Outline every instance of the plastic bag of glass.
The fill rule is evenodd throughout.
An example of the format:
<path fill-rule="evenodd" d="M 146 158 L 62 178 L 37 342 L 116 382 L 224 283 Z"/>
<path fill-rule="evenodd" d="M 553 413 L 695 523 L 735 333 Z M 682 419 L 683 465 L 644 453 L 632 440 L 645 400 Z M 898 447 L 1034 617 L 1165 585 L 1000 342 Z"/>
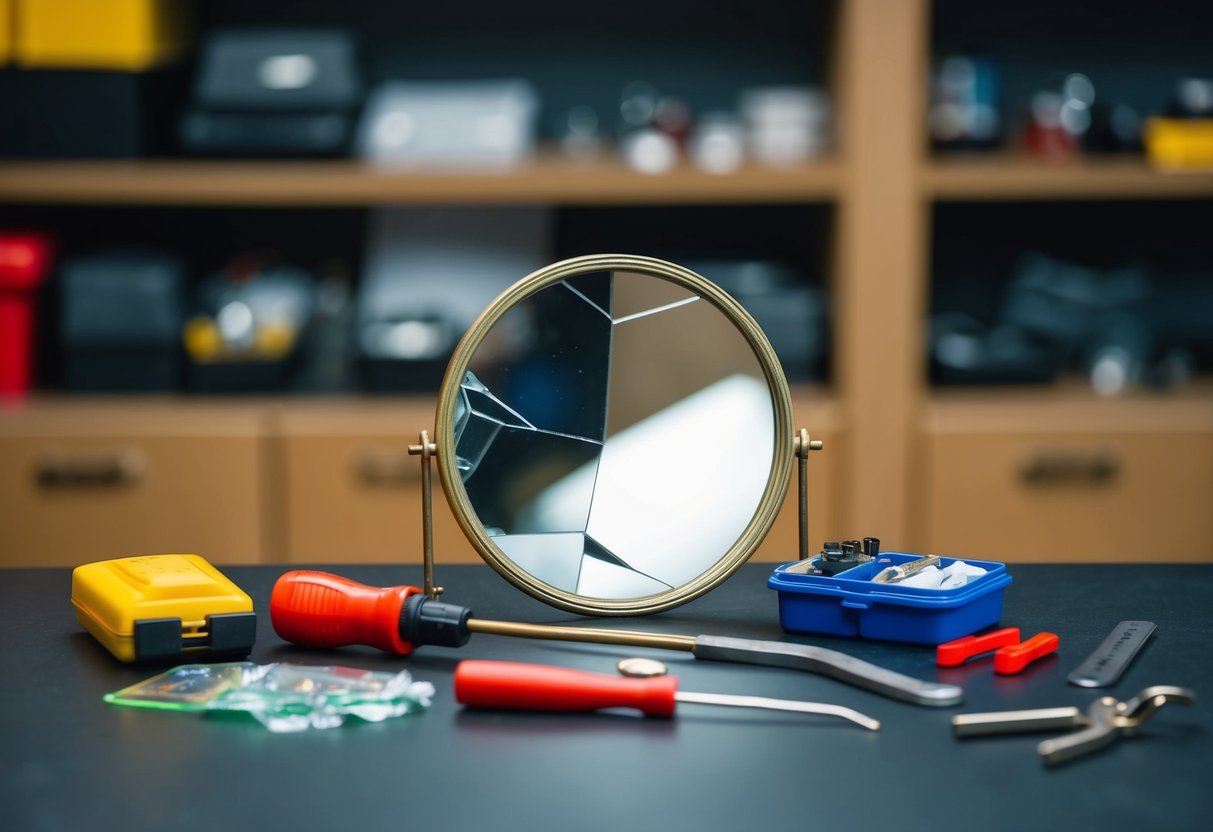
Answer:
<path fill-rule="evenodd" d="M 263 665 L 249 662 L 184 665 L 105 696 L 105 701 L 119 705 L 183 711 L 241 711 L 249 713 L 273 732 L 287 732 L 340 726 L 350 715 L 371 723 L 428 709 L 435 689 L 431 683 L 414 681 L 407 670 L 394 674 L 337 666 L 315 667 L 278 663 Z"/>

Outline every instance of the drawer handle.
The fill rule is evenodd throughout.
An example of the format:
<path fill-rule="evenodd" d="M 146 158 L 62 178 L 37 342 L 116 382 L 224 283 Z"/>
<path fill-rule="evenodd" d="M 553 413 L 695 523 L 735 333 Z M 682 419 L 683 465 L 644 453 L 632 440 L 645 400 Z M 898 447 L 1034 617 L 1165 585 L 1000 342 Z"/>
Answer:
<path fill-rule="evenodd" d="M 407 450 L 395 451 L 377 449 L 364 450 L 356 455 L 355 468 L 357 475 L 365 485 L 376 487 L 399 487 L 410 484 L 419 478 L 420 473 L 417 461 L 408 455 Z"/>
<path fill-rule="evenodd" d="M 1117 455 L 1107 448 L 1093 451 L 1037 451 L 1020 469 L 1020 478 L 1025 484 L 1035 486 L 1072 484 L 1077 485 L 1101 485 L 1109 483 L 1119 475 L 1121 465 Z"/>
<path fill-rule="evenodd" d="M 141 480 L 147 468 L 144 456 L 137 448 L 128 447 L 114 450 L 86 452 L 68 452 L 55 448 L 44 451 L 37 465 L 36 478 L 38 485 L 44 488 L 108 488 L 133 486 Z"/>

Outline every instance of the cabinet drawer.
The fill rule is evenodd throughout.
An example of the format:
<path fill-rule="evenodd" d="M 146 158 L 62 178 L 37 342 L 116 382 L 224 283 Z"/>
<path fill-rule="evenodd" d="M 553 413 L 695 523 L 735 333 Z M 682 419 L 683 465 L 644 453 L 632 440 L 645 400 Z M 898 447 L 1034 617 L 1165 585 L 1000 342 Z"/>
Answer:
<path fill-rule="evenodd" d="M 80 414 L 37 409 L 4 418 L 0 432 L 0 566 L 72 566 L 91 561 L 151 553 L 197 553 L 218 564 L 259 562 L 264 553 L 262 443 L 256 420 L 225 417 L 216 431 L 200 413 L 182 423 L 174 409 L 158 414 L 142 412 L 134 425 L 117 410 L 111 412 L 103 406 Z"/>
<path fill-rule="evenodd" d="M 1013 561 L 1081 561 L 1126 560 L 1179 561 L 1213 561 L 1213 432 L 1100 432 L 1083 434 L 1043 431 L 1027 433 L 950 433 L 929 435 L 926 442 L 927 476 L 925 523 L 927 550 L 982 559 Z"/>
<path fill-rule="evenodd" d="M 432 430 L 433 405 L 425 402 L 412 404 L 291 406 L 283 412 L 279 437 L 285 496 L 285 559 L 292 563 L 367 562 L 421 563 L 423 548 L 421 458 L 408 455 L 408 445 L 417 443 L 421 429 Z M 456 523 L 445 500 L 435 462 L 432 467 L 435 562 L 439 563 L 476 562 L 480 559 Z"/>

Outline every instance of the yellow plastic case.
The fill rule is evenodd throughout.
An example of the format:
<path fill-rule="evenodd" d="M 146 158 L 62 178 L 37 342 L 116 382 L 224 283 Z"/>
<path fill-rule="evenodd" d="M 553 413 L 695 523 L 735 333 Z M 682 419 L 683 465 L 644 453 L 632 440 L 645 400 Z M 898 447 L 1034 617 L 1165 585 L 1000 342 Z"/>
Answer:
<path fill-rule="evenodd" d="M 188 7 L 182 0 L 6 0 L 0 7 L 9 6 L 9 21 L 15 23 L 12 41 L 17 61 L 23 68 L 78 69 L 139 72 L 174 61 L 186 51 L 189 26 Z"/>
<path fill-rule="evenodd" d="M 13 53 L 13 41 L 14 37 L 13 28 L 14 15 L 13 4 L 16 0 L 0 0 L 0 68 L 8 63 Z"/>
<path fill-rule="evenodd" d="M 207 561 L 196 554 L 160 554 L 96 562 L 76 567 L 72 575 L 72 604 L 80 624 L 117 658 L 125 662 L 146 662 L 176 660 L 234 660 L 247 656 L 256 638 L 256 620 L 251 598 Z"/>
<path fill-rule="evenodd" d="M 1155 117 L 1147 119 L 1143 140 L 1149 159 L 1157 167 L 1172 171 L 1213 169 L 1213 118 L 1179 119 Z"/>

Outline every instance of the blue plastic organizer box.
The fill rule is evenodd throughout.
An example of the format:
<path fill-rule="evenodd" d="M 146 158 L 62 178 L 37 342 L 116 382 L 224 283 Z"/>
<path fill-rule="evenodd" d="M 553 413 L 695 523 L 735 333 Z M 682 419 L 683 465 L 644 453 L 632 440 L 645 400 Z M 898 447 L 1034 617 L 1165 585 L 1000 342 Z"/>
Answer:
<path fill-rule="evenodd" d="M 778 592 L 780 620 L 783 630 L 927 644 L 940 644 L 975 632 L 998 622 L 1001 616 L 1003 591 L 1012 581 L 1003 563 L 940 557 L 941 569 L 959 559 L 988 571 L 963 586 L 949 589 L 934 589 L 872 582 L 871 577 L 884 568 L 918 559 L 921 555 L 883 551 L 877 559 L 832 576 L 791 573 L 785 571 L 796 562 L 779 565 L 768 580 L 768 586 Z"/>

